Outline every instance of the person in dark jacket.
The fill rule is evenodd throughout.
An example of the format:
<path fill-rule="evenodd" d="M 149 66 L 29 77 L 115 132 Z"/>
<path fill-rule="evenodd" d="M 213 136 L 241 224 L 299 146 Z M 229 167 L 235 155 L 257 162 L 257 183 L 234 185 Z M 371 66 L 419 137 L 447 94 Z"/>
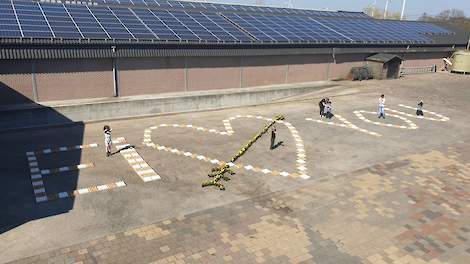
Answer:
<path fill-rule="evenodd" d="M 276 127 L 273 125 L 271 129 L 271 143 L 270 148 L 272 151 L 275 147 L 276 131 Z"/>
<path fill-rule="evenodd" d="M 320 116 L 321 117 L 325 116 L 324 115 L 324 108 L 327 101 L 328 100 L 324 98 L 319 102 Z"/>
<path fill-rule="evenodd" d="M 417 105 L 416 115 L 419 116 L 424 116 L 423 109 L 423 105 L 424 105 L 423 101 L 420 101 Z"/>

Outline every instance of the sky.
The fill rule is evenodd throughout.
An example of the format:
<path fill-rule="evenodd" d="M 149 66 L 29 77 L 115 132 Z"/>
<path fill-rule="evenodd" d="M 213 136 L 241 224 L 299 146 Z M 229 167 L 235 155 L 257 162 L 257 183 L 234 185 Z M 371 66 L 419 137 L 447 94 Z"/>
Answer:
<path fill-rule="evenodd" d="M 412 20 L 416 19 L 425 12 L 434 15 L 443 10 L 454 8 L 463 10 L 468 17 L 470 17 L 470 0 L 406 0 L 405 14 L 407 18 Z M 293 0 L 294 7 L 299 8 L 303 8 L 323 10 L 328 10 L 362 11 L 364 7 L 374 4 L 374 0 Z M 231 3 L 244 4 L 255 4 L 256 0 L 209 0 L 207 2 Z M 392 12 L 401 12 L 402 2 L 404 0 L 390 0 L 389 9 Z M 282 6 L 286 7 L 288 0 L 264 0 L 266 5 L 278 6 Z M 376 0 L 377 7 L 383 9 L 385 5 L 386 0 Z"/>

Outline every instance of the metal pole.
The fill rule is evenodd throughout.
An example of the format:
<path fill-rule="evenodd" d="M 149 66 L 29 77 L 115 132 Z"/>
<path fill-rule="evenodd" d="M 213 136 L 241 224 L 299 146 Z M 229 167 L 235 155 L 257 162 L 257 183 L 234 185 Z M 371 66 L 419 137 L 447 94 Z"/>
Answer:
<path fill-rule="evenodd" d="M 111 47 L 113 55 L 112 62 L 113 67 L 112 71 L 113 77 L 114 95 L 114 97 L 119 97 L 120 95 L 119 84 L 118 69 L 117 58 L 115 55 L 116 51 L 116 47 L 114 46 Z"/>
<path fill-rule="evenodd" d="M 38 102 L 39 98 L 38 97 L 37 85 L 36 78 L 36 69 L 34 60 L 31 60 L 31 69 L 32 69 L 31 73 L 32 81 L 33 99 L 36 102 Z"/>
<path fill-rule="evenodd" d="M 113 77 L 114 93 L 114 97 L 118 97 L 120 96 L 119 89 L 118 80 L 119 80 L 118 76 L 117 63 L 117 59 L 115 58 L 113 58 Z"/>
<path fill-rule="evenodd" d="M 188 76 L 188 57 L 184 57 L 184 74 L 185 88 L 185 92 L 189 91 L 188 90 L 189 83 Z"/>
<path fill-rule="evenodd" d="M 373 4 L 372 5 L 371 16 L 374 17 L 376 7 L 377 1 L 378 0 L 374 0 Z"/>
<path fill-rule="evenodd" d="M 389 0 L 386 0 L 385 8 L 384 13 L 384 19 L 386 19 L 388 10 Z"/>
<path fill-rule="evenodd" d="M 243 57 L 240 56 L 240 88 L 243 88 L 243 72 L 244 68 L 243 67 Z"/>
<path fill-rule="evenodd" d="M 401 16 L 400 20 L 403 20 L 406 3 L 406 0 L 403 0 L 403 2 Z"/>
<path fill-rule="evenodd" d="M 469 38 L 467 46 L 467 51 L 470 50 L 470 36 L 469 34 Z"/>

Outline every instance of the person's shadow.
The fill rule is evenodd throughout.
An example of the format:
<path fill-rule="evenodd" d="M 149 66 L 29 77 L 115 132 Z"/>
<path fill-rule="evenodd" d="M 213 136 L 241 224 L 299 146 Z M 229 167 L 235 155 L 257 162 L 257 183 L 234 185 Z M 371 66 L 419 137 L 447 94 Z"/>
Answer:
<path fill-rule="evenodd" d="M 277 148 L 281 146 L 284 146 L 284 142 L 282 141 L 279 142 L 275 144 L 275 145 L 271 147 L 271 150 L 275 150 Z"/>
<path fill-rule="evenodd" d="M 129 145 L 127 146 L 126 146 L 117 150 L 117 151 L 111 153 L 110 156 L 112 156 L 121 152 L 122 151 L 129 149 L 135 149 L 137 148 L 133 145 Z"/>

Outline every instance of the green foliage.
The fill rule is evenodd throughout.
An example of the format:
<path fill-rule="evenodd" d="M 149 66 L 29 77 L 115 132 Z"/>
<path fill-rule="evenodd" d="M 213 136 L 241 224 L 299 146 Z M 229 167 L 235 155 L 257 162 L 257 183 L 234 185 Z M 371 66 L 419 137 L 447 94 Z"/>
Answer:
<path fill-rule="evenodd" d="M 368 6 L 363 9 L 363 12 L 372 17 L 378 19 L 384 19 L 384 10 L 382 10 L 376 7 L 372 6 Z M 387 15 L 386 19 L 389 19 L 400 20 L 401 16 L 401 13 L 399 12 L 391 12 L 390 9 L 387 13 Z M 403 18 L 406 19 L 406 17 Z"/>
<path fill-rule="evenodd" d="M 218 181 L 223 180 L 228 181 L 231 179 L 226 174 L 234 175 L 235 173 L 230 167 L 230 166 L 226 164 L 222 164 L 222 165 L 218 167 L 212 168 L 210 174 L 209 172 L 208 176 L 213 179 L 202 182 L 202 187 L 215 186 L 221 190 L 225 190 L 225 186 Z M 236 155 L 231 158 L 230 162 L 233 163 L 239 158 L 260 138 L 278 121 L 285 120 L 285 116 L 279 115 L 275 117 L 275 119 L 265 126 L 261 132 L 257 134 L 243 147 L 238 151 Z"/>
<path fill-rule="evenodd" d="M 470 31 L 470 18 L 466 17 L 464 12 L 462 10 L 456 9 L 449 9 L 441 12 L 435 16 L 425 13 L 424 12 L 418 20 L 428 22 L 441 22 L 456 26 L 463 29 L 467 31 Z"/>

